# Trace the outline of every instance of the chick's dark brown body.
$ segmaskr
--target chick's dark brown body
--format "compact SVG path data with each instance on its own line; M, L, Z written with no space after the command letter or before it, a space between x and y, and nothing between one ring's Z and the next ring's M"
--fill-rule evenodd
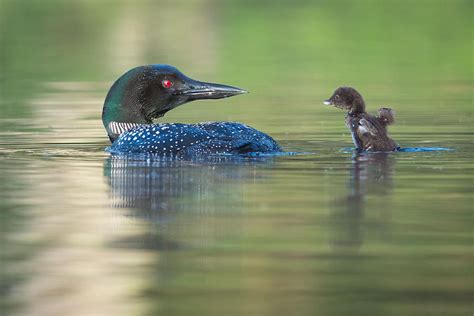
M364 151L384 152L398 149L397 143L387 136L387 123L379 117L371 115L367 113L358 113L356 114L348 114L346 117L346 124L350 130L352 135L353 141L357 149Z
M365 111L365 103L361 95L355 89L348 87L339 87L330 98L324 102L324 103L347 111L346 124L349 128L351 132L354 144L359 151L385 152L398 150L399 148L396 142L389 137L387 131L387 126L394 123L394 112L388 108L380 108L375 116L370 114Z

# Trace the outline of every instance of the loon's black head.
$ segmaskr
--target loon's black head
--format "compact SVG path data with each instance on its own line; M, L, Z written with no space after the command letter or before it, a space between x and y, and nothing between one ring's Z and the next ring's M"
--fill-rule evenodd
M324 104L329 105L346 110L350 113L361 113L365 112L365 103L362 97L354 88L348 87L339 87L333 94L329 99L324 101Z
M160 117L170 110L184 103L200 99L217 99L229 97L247 92L247 91L234 87L219 84L196 81L186 76L173 66L157 64L133 68L119 78L110 89L105 100L102 116L103 123L112 142L125 128L123 126L151 123L154 118Z

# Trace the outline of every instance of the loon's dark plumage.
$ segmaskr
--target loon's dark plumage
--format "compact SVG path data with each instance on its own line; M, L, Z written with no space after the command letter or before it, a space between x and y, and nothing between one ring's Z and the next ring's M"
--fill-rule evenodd
M332 105L347 111L346 124L351 131L353 142L358 151L383 152L394 151L399 149L398 144L388 136L387 130L387 126L394 123L394 113L392 109L388 108L379 108L377 117L366 112L365 107L365 103L362 97L354 88L348 87L339 87L333 94L330 99L323 102L327 105Z
M269 136L244 124L233 122L210 122L194 124L167 123L153 124L153 119L162 116L168 111L184 103L199 99L220 99L244 93L247 91L237 88L218 84L201 82L187 77L172 66L158 64L138 67L127 72L116 81L110 89L105 101L102 116L104 126L112 143L108 150L113 153L152 153L162 155L182 157L191 157L196 155L223 154L272 153L281 151L279 145Z

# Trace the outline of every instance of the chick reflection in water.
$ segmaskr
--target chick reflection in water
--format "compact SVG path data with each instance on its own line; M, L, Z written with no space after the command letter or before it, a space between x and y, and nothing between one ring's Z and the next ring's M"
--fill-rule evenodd
M366 153L364 154L357 154L353 157L348 184L348 194L341 198L337 199L334 203L331 222L335 225L332 230L334 235L331 239L331 243L334 249L341 250L358 251L364 242L364 237L375 227L382 239L387 232L387 226L390 214L391 205L390 198L393 187L393 177L395 161L393 157L388 153ZM375 225L367 225L370 223L375 223Z
M175 160L157 157L117 156L111 156L104 163L104 173L110 188L111 207L124 210L118 216L126 216L129 220L148 225L146 229L149 233L142 236L136 236L137 240L123 240L118 242L118 246L135 248L141 247L165 250L171 250L182 244L178 242L198 244L207 242L225 228L227 213L234 221L241 212L245 199L244 192L245 184L258 178L258 169L272 163L267 159L247 159L231 157L219 157L199 162ZM213 223L220 222L219 228Z

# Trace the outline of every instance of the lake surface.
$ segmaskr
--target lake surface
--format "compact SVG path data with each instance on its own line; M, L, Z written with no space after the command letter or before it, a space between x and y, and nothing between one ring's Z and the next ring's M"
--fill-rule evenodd
M3 1L0 7L0 266L0 315L472 315L474 283L473 272L473 153L472 2L351 1L138 1ZM113 157L103 151L109 144L100 119L105 94L115 79L132 66L154 63L170 63L192 78L238 86L252 93L224 100L191 102L168 113L160 122L239 121L271 134L287 151L305 152L301 155L246 159L213 158L207 161L182 161ZM452 151L380 154L353 156L343 112L321 104L340 85L354 86L364 95L371 113L385 105L396 109L397 123L389 128L392 136L403 147L447 147Z

